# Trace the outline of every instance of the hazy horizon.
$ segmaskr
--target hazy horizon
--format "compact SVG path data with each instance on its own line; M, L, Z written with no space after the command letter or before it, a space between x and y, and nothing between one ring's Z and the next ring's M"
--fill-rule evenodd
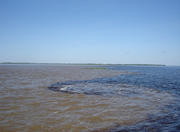
M114 64L153 64L176 65L180 65L180 0L149 0L151 1L137 0L85 0L70 1L62 0L58 1L54 0L35 0L27 1L19 0L15 1L11 0L2 0L0 3L0 55L0 62L19 62L42 63L91 63Z
M150 65L154 66L152 65L157 66L155 65L159 66L157 65L162 66L180 66L180 65L172 65L158 64L152 64L146 63L144 64L142 63L137 64L133 63L135 64L129 63L126 64L122 63L87 63L89 62L85 63L80 63L76 62L78 63L74 63L68 62L70 63L66 62L68 63L60 63L56 62L52 63L44 62L0 62L0 64L62 64L63 66L63 64L67 65L65 64L70 65L75 65L73 64L77 65L75 64L79 65L77 64L82 65L145 65L149 66L147 65L152 66Z

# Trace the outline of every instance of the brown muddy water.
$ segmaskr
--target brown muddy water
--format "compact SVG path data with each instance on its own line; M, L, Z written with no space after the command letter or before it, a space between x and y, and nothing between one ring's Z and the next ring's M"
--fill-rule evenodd
M162 107L173 100L173 96L167 92L163 91L162 92L151 89L141 89L142 93L137 96L110 96L88 95L82 93L72 94L61 92L55 92L47 87L57 82L61 82L79 80L89 80L97 78L102 78L106 77L119 76L122 74L132 74L123 71L117 70L100 69L86 68L92 66L75 66L67 65L69 66L59 65L29 65L0 65L0 132L37 132L35 131L44 132L73 132L110 131L117 126L127 126L142 122L147 119L148 115L151 115L159 113ZM115 87L123 87L122 83L121 85L112 85L114 86L107 85L108 88ZM93 83L88 87L93 87L99 84ZM83 87L80 83L80 85L76 84L76 87ZM129 89L137 88L134 86L130 86ZM106 87L103 84L102 87Z

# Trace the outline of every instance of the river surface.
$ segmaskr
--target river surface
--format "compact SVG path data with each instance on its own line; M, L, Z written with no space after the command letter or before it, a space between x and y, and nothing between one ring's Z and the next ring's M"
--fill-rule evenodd
M120 66L116 65L104 66L106 69L102 68L96 69L97 66L67 65L43 64L13 65L0 65L0 132L32 132L36 131L43 132L49 131L58 132L116 132L120 131L134 132L138 131L147 132L159 132L180 131L180 67L172 66Z

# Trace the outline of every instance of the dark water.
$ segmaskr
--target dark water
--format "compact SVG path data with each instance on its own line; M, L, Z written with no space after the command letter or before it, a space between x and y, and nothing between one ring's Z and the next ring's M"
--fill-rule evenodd
M147 114L146 120L133 124L134 125L123 126L120 124L108 129L108 131L167 131L180 131L180 67L174 66L159 66L155 67L151 66L109 66L106 68L113 70L118 70L131 72L134 74L125 74L109 78L99 78L91 80L72 81L60 82L54 84L49 87L50 90L63 92L70 93L103 96L113 98L113 97L122 99L122 97L126 97L130 98L135 97L139 97L150 100L156 95L163 98L159 98L159 106L162 102L165 104L159 108L161 111L156 114L151 113L151 112ZM164 100L165 102L162 101L167 98L167 102ZM168 102L168 100L169 99L172 101ZM172 97L168 96L171 95ZM140 102L143 103L145 102Z
M144 86L161 90L167 90L171 92L174 92L179 94L180 90L180 67L175 66L167 67L169 66L157 67L147 67L129 66L122 66L118 67L109 67L112 69L125 70L133 72L137 72L137 74L135 75L123 75L113 79L118 80L122 82L122 83L126 83L135 85L140 86Z
M125 70L133 72L137 72L137 75L126 75L118 76L117 78L113 78L113 80L115 80L121 83L125 83L138 86L141 87L145 87L158 90L161 91L165 91L172 94L172 95L177 98L171 104L167 104L166 108L170 109L168 113L161 113L156 117L149 117L149 121L139 124L135 127L130 128L126 128L126 129L133 130L146 130L150 129L150 131L180 131L180 67L175 66L163 67L137 67L133 66L133 67L128 66L124 67L122 66L120 67L111 67L111 69Z

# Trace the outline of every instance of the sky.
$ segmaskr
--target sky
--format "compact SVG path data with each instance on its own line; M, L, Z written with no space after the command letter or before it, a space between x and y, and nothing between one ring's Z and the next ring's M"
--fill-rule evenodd
M180 0L0 0L0 62L26 62L49 63L96 63L129 64L155 64L180 65Z

